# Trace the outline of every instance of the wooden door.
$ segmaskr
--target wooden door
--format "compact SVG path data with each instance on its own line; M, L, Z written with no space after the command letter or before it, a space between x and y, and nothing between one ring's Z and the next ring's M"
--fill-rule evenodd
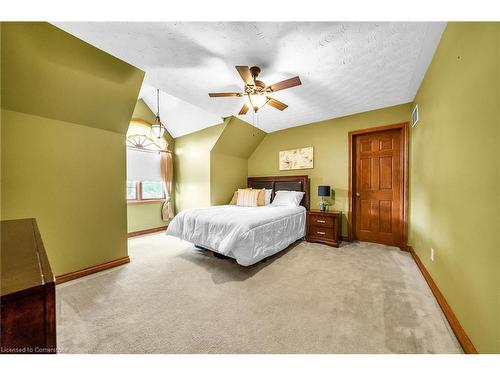
M402 194L403 190L403 163L402 128L356 135L354 141L355 170L353 174L355 180L353 184L354 222L354 230L355 238L359 240L397 246L402 246L403 216Z

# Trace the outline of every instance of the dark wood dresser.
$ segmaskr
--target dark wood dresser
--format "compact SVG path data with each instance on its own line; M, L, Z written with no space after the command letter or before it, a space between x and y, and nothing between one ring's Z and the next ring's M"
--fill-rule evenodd
M7 354L13 354L24 353L28 354L45 353L56 353L55 290L55 282L35 219L14 220L1 221L1 282L0 286L1 294L1 310L0 353Z
M323 243L328 245L338 247L341 242L341 211L331 211L309 210L307 214L307 241Z

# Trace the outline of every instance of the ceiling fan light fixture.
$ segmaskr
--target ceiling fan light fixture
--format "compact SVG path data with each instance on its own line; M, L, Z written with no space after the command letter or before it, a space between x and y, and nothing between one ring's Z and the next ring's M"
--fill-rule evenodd
M245 84L242 92L225 92L209 93L209 97L215 98L220 97L244 97L245 102L238 115L246 115L248 111L251 107L255 113L266 104L281 111L285 110L289 105L267 96L267 94L297 86L302 84L298 76L281 81L268 86L262 81L256 79L262 70L256 66L251 67L239 65L235 67Z
M245 98L249 107L253 108L256 113L260 108L261 108L267 103L268 99L264 94L248 94Z

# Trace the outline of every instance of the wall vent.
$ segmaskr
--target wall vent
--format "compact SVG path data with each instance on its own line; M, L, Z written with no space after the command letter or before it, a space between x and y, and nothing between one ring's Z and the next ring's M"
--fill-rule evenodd
M411 119L411 126L414 127L417 125L419 118L419 112L418 103L414 108L412 112Z

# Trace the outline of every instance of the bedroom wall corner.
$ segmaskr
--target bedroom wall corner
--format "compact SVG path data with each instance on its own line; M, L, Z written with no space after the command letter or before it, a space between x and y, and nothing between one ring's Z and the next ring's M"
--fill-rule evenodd
M127 256L125 135L144 76L144 72L98 49L47 23L41 22L9 22L2 25L1 42L2 56L1 82L2 98L1 157L1 203L2 219L36 218L53 271L58 275L78 270Z

